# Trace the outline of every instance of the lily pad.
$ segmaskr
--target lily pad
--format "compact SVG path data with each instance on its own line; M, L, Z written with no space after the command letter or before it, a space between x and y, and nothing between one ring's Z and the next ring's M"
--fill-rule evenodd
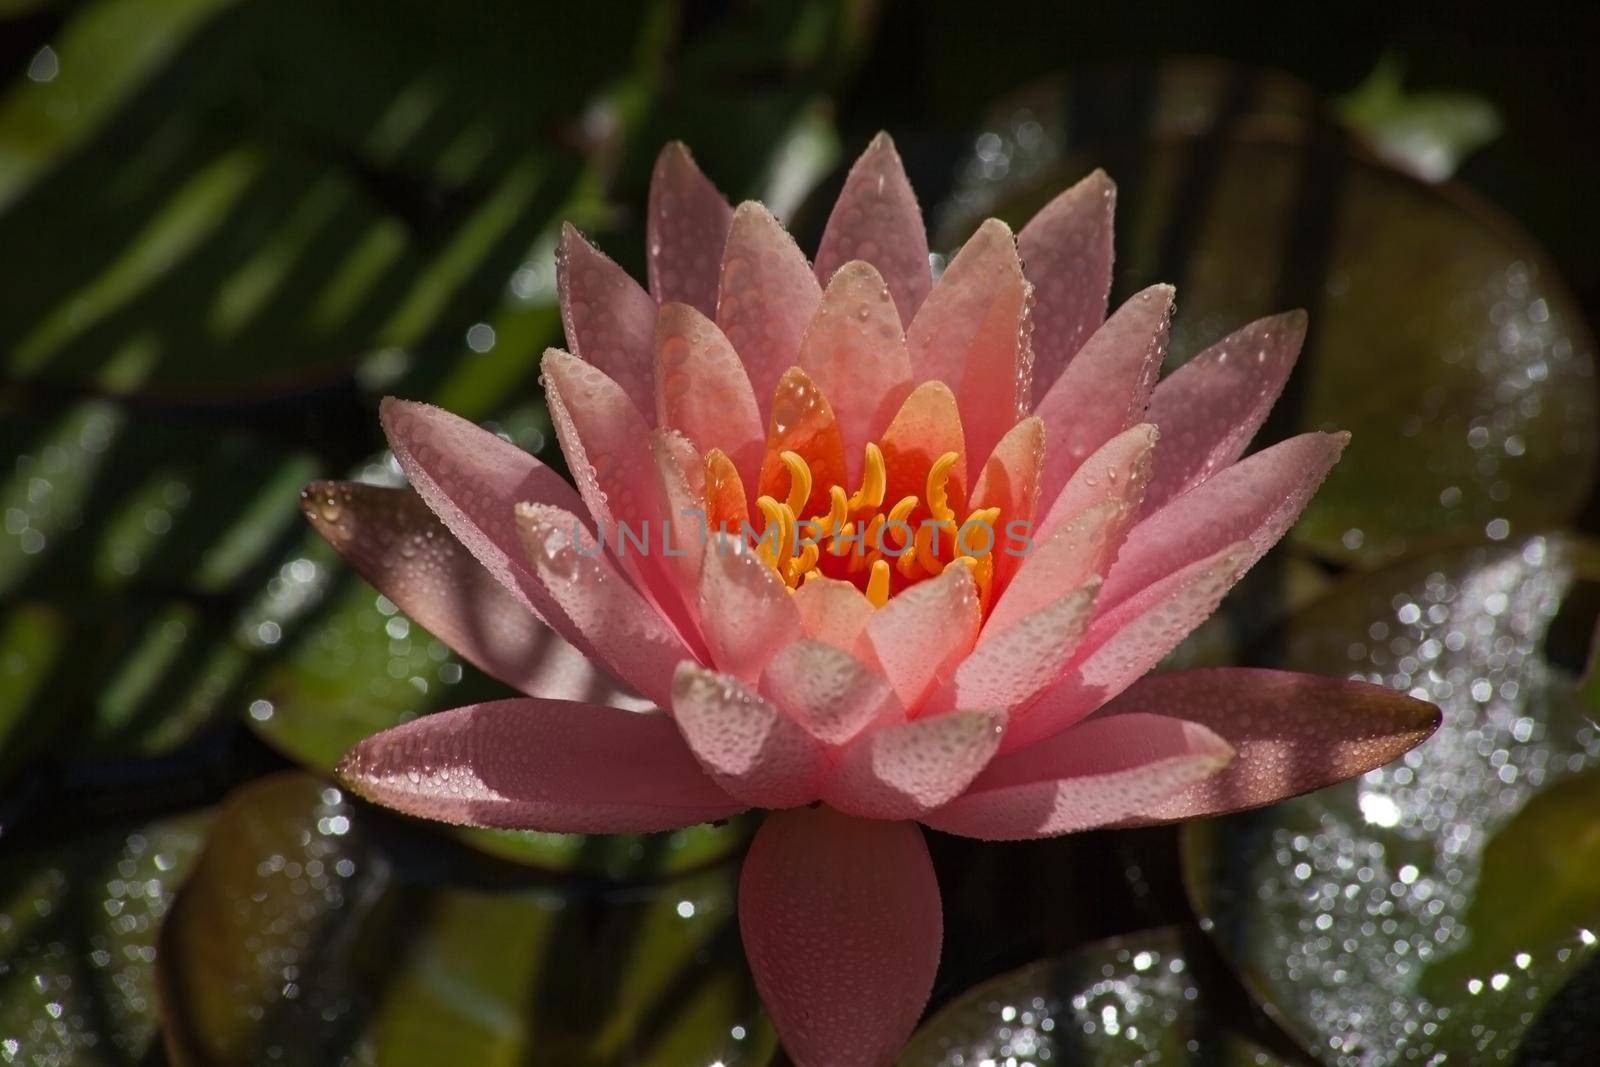
M1318 673L1345 674L1402 689L1441 706L1445 722L1434 737L1401 760L1349 783L1254 812L1190 826L1185 831L1185 874L1198 913L1254 991L1325 1062L1343 1065L1512 1062L1522 1038L1565 985L1595 961L1600 915L1594 847L1600 836L1600 700L1543 652L1551 623L1578 577L1594 574L1594 549L1564 538L1536 537L1518 543L1447 551L1354 579L1294 621L1286 637L1286 667Z
M350 801L340 790L304 774L284 773L241 788L221 808L208 843L163 928L158 970L168 1056L174 1067L282 1062L404 1065L557 1063L677 1066L690 1063L763 1064L774 1046L740 953L733 907L737 872L731 865L656 886L601 890L553 885L434 842L420 841L387 815Z
M1230 1067L1276 1067L1288 1063L1239 1030L1225 1027L1191 948L1180 929L1169 927L1088 944L1068 954L1036 963L987 981L960 995L929 1018L912 1038L899 1061L900 1067L968 1067L985 1064L1057 1064L1063 1067L1149 1067L1190 1063Z

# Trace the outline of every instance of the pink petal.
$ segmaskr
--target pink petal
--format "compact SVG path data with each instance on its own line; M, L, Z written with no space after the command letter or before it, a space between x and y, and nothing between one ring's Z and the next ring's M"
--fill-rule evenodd
M648 706L603 673L579 650L541 623L521 599L500 586L412 491L349 483L317 482L304 489L301 507L316 530L370 582L417 623L486 672L529 695L637 708Z
M919 381L939 380L949 385L958 399L970 454L984 457L1025 412L1031 357L1027 344L1028 288L1010 229L997 219L989 219L954 257L906 333L914 377Z
M867 818L891 820L916 818L958 796L993 756L1000 743L1005 717L1003 712L957 710L871 731L849 746L825 780L821 799L838 810Z
M774 652L801 636L801 621L787 587L746 542L728 535L719 534L712 538L705 551L698 596L701 629L715 666L745 681L755 683Z
M1074 471L1101 446L1141 420L1166 349L1174 292L1172 286L1156 285L1140 292L1125 303L1093 334L1039 402L1034 413L1044 419L1048 444L1040 499L1053 501Z
M970 656L959 666L950 682L934 701L936 707L996 707L1009 710L1022 707L1057 681L1089 623L1100 581L1094 576L1074 590L990 635L988 629Z
M1131 515L1130 508L1122 501L1109 498L1056 528L1044 542L1028 545L1012 582L1001 595L984 626L983 641L1003 632L1024 617L1045 607L1103 573L1115 554Z
M568 344L575 355L595 365L620 386L647 420L654 419L652 346L657 304L623 269L590 245L571 224L564 224L556 258L558 295Z
M1041 399L1105 317L1112 277L1115 186L1103 171L1097 170L1053 199L1031 219L1018 236L1019 250L1035 292L1033 343L1034 354L1033 401Z
M921 831L913 824L864 821L823 808L782 812L762 824L743 863L738 908L743 944L758 991L791 1061L798 1067L886 1067L894 1061L918 1019L932 987L940 953L942 926L938 886Z
M948 566L939 576L909 586L872 614L865 627L866 640L903 706L916 710L936 681L948 676L972 648L979 629L980 609L976 586L967 566Z
M353 791L370 800L411 815L461 824L567 833L639 833L666 830L729 817L746 807L720 790L700 769L669 716L559 701L523 698L467 706L431 715L370 737L346 754L336 772Z
M1226 741L1201 725L1158 715L1130 715L1086 722L1013 754L994 759L963 796L923 819L929 825L945 831L986 840L1014 840L1050 837L1120 822L1160 804L1165 797L1216 776L1234 755Z
M723 258L715 319L743 362L761 408L766 411L782 374L797 362L804 331L821 302L821 290L803 253L771 213L759 203L745 202L735 211Z
M1145 823L1219 814L1263 805L1351 778L1396 759L1431 735L1440 723L1438 708L1388 689L1366 683L1262 669L1216 668L1155 674L1136 683L1092 719L1063 737L1096 723L1151 717L1145 711L1177 716L1211 729L1237 750L1237 758L1219 774L1151 802L1122 821Z
M906 399L879 440L887 468L885 507L908 495L925 496L927 473L936 461L946 452L955 452L958 458L949 473L947 485L951 507L958 511L966 498L967 479L966 438L955 396L943 382L927 381L916 387Z
M799 353L799 364L830 400L838 420L847 461L854 456L858 464L866 442L877 439L911 389L911 366L899 318L882 277L868 264L852 260L834 274L816 314L806 330Z
M662 306L655 326L655 409L660 422L684 433L702 453L718 447L732 459L744 483L754 485L760 474L765 436L760 412L749 379L732 346L713 322L686 304L669 304Z
M715 311L723 251L734 215L728 203L697 167L685 146L676 140L663 148L654 167L649 194L647 230L648 254L647 263L650 291L658 303L679 302L691 305L710 317Z
M816 258L816 276L827 287L838 269L851 260L860 260L872 264L886 281L897 308L899 323L910 323L932 287L927 240L922 215L899 156L888 134L880 132L853 165L829 218Z
M1074 724L1117 695L1150 670L1214 610L1238 578L1251 550L1248 542L1238 542L1167 577L1094 619L1079 643L1059 683L1011 721L1002 749L1008 753L1048 737Z
M828 644L802 638L779 651L766 665L759 690L812 735L830 746L846 744L872 722L903 721L904 712L885 678L848 653Z
M1045 517L1035 525L1034 541L1043 542L1064 521L1108 499L1127 501L1137 510L1144 498L1159 434L1152 424L1142 423L1122 432L1108 441L1078 467L1048 507L1040 506Z
M662 490L665 507L665 538L655 538L651 543L659 547L684 601L693 604L707 537L707 506L704 493L705 480L703 462L692 442L680 432L662 426L651 432L650 449Z
M1129 534L1107 579L1101 602L1103 610L1113 608L1129 596L1178 569L1238 540L1248 540L1252 547L1246 569L1278 541L1297 518L1339 457L1349 434L1313 433L1298 436L1251 456L1221 472L1143 520Z
M828 761L824 746L778 709L732 677L684 663L674 685L673 710L685 740L709 776L728 793L753 806L778 809L809 803L817 798Z
M1307 320L1303 310L1257 320L1195 356L1158 384L1151 398L1147 419L1159 427L1164 441L1158 453L1144 510L1152 511L1229 465L1242 454L1280 394L1304 342Z
M1004 519L1030 521L1034 515L1039 487L1038 482L1046 447L1043 420L1030 416L1015 424L994 448L979 474L973 489L970 507L975 510L999 506Z
M800 613L803 634L847 651L853 650L862 631L876 611L858 587L846 581L817 576L807 581L794 593L793 602Z

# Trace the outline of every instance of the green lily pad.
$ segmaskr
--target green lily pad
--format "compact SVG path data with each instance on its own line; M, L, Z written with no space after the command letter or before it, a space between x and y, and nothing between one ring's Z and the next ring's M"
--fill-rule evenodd
M1168 927L1092 943L1065 955L1041 961L981 983L941 1008L917 1030L899 1060L900 1067L965 1067L982 1064L1057 1064L1063 1067L1141 1067L1190 1063L1234 1067L1279 1067L1287 1062L1222 1022L1191 948L1178 929Z
M163 928L158 973L169 1060L176 1067L265 1063L443 1064L679 1065L690 1063L763 1064L774 1046L740 954L733 909L737 871L730 865L655 886L601 890L555 886L410 834L398 820L348 800L340 790L303 774L285 773L242 787L220 810L208 843Z
M1535 537L1518 543L1447 551L1352 580L1290 624L1284 665L1321 674L1346 674L1402 689L1440 705L1445 719L1437 735L1401 760L1345 784L1251 813L1191 825L1185 832L1186 877L1196 909L1254 992L1326 1063L1371 1065L1430 1062L1508 1063L1544 1006L1595 960L1600 918L1595 852L1600 836L1600 700L1543 654L1550 623L1579 576L1594 574L1594 549L1566 539Z
M189 815L104 830L57 844L10 847L0 883L0 1063L114 1067L143 1062L158 1040L155 1010L154 964L157 933L177 886L198 854L206 817Z

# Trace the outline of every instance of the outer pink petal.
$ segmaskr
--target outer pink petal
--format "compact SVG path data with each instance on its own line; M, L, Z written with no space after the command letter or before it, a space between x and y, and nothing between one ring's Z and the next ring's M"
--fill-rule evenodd
M1130 516L1130 510L1123 501L1112 499L1103 501L1055 529L1045 541L1033 544L1023 559L1014 579L1001 596L985 624L983 640L987 641L1008 629L1022 618L1043 608L1102 574L1115 554Z
M684 663L679 669L674 688L673 709L683 736L707 773L729 794L757 807L779 809L809 803L817 798L828 763L825 747L777 708L732 677Z
M696 166L687 148L680 142L671 142L662 149L654 168L649 195L647 230L648 251L647 266L651 293L658 303L677 302L689 304L709 316L715 311L723 250L734 215L726 200Z
M710 541L704 554L698 597L701 629L713 661L721 670L754 684L774 652L801 636L801 619L784 584L747 544L731 536L718 534Z
M702 453L720 447L733 461L745 485L758 484L766 437L754 390L736 352L714 323L687 304L667 304L660 309L655 331L655 409L660 422L685 434Z
M1207 480L1135 526L1124 543L1102 593L1101 610L1108 610L1155 581L1234 542L1248 539L1253 549L1244 567L1248 568L1279 540L1300 514L1339 457L1349 434L1306 433L1253 455Z
M767 818L756 835L742 868L738 910L742 939L757 988L791 1061L798 1067L886 1067L893 1062L918 1019L932 987L943 937L938 885L921 832L914 824L859 820L824 808L786 812Z
M907 587L872 614L865 627L865 639L905 708L916 709L936 682L948 676L971 650L977 637L980 620L979 598L971 572L966 566L949 566L938 576Z
M1002 747L1008 753L1053 735L1075 723L1118 694L1151 669L1214 610L1241 573L1251 550L1248 542L1240 542L1171 575L1094 619L1077 647L1059 683L1012 720Z
M958 400L970 456L985 456L1025 412L1032 361L1027 339L1028 289L1012 234L1002 221L987 220L952 260L906 333L916 381L940 380L950 386Z
M1140 681L1068 736L1100 722L1114 723L1126 718L1147 718L1146 710L1181 717L1213 730L1237 751L1237 757L1223 772L1145 805L1122 821L1146 823L1217 814L1259 806L1351 778L1396 759L1431 735L1440 723L1438 708L1388 689L1360 682L1261 669L1219 668L1155 674Z
M903 721L905 712L885 678L853 656L831 645L803 638L781 649L768 663L761 679L760 691L811 734L828 745L840 745L850 741L870 724Z
M660 426L650 434L650 451L660 480L665 506L665 539L659 536L652 539L652 545L659 547L685 603L693 604L707 538L703 461L692 443L681 432Z
M654 419L652 345L657 303L623 269L590 245L574 227L564 223L556 258L558 295L568 344L574 354L593 364L620 385L648 422Z
M1105 317L1112 277L1115 186L1103 171L1097 170L1052 200L1029 221L1017 238L1027 276L1035 290L1033 345L1035 353L1033 399L1041 399Z
M1040 505L1045 517L1036 524L1034 540L1045 540L1063 522L1108 499L1126 500L1136 509L1144 498L1159 434L1153 425L1144 423L1130 428L1108 441L1078 467L1048 507Z
M818 576L806 582L794 593L793 602L801 615L803 634L847 651L855 650L858 638L875 611L860 589L850 582Z
M859 476L858 467L866 442L877 439L911 390L911 365L898 314L881 275L868 263L853 261L842 266L829 283L817 313L806 330L799 353L799 364L828 398L835 413L843 439L845 454L852 478Z
M426 717L367 738L342 758L337 774L351 789L368 799L411 815L461 824L572 833L634 833L660 831L729 817L746 807L723 792L702 772L668 716L566 702L524 698L468 706Z
M991 634L987 630L979 644L955 672L951 680L933 700L933 707L996 707L1009 710L1023 707L1058 680L1091 619L1100 581L1096 575L1069 593Z
M899 156L888 134L880 132L854 164L829 218L816 258L816 275L825 288L843 265L854 259L871 263L886 281L898 311L899 323L910 323L932 287L927 240L921 211Z
M1040 499L1053 501L1074 471L1101 446L1141 420L1165 353L1174 293L1172 286L1156 285L1140 292L1125 303L1093 334L1040 401L1035 411L1046 423L1047 449Z
M523 601L499 585L413 492L352 483L317 482L302 493L302 508L314 527L346 560L411 618L481 669L529 695L638 708L647 705L597 668L586 655L541 623Z
M1163 798L1217 775L1234 755L1226 742L1204 726L1148 713L1086 722L1022 751L995 759L962 797L923 818L927 824L941 830L987 840L1012 840L1050 837L1120 822L1159 805Z
M1002 711L973 711L959 710L887 727L866 734L849 746L823 783L822 799L838 810L868 818L891 820L916 818L961 794L998 749L1005 718Z
M1153 394L1147 419L1159 427L1164 441L1155 458L1155 467L1144 509L1150 512L1236 461L1264 421L1286 382L1305 339L1307 320L1303 310L1259 319L1195 356L1158 384Z
M759 203L745 202L735 212L723 257L715 319L743 362L763 413L768 412L781 375L798 360L803 334L821 302L821 290L803 253L771 213Z
M681 660L695 657L672 628L631 585L621 578L591 535L580 527L571 514L546 505L523 504L516 506L515 515L528 564L536 581L604 664L661 706L668 706L673 673Z

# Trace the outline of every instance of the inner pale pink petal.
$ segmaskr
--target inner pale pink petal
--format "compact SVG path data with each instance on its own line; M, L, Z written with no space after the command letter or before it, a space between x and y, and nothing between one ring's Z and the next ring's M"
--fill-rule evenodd
M1159 427L1164 442L1158 451L1145 509L1150 512L1231 464L1243 453L1283 389L1304 341L1308 319L1302 310L1257 320L1195 356L1155 387L1147 418Z
M746 201L736 210L723 256L715 320L741 358L764 414L783 373L798 361L803 334L821 302L821 290L807 260L788 233L762 204Z
M302 493L302 509L318 532L373 585L418 624L484 671L528 695L642 709L650 705L603 672L592 660L593 648L575 628L571 631L585 650L575 647L538 620L525 603L498 583L412 491L351 483L317 482Z
M697 588L706 539L707 506L704 490L705 481L703 460L691 441L681 433L669 428L659 427L651 433L650 450L662 488L665 505L664 537L655 537L651 543L659 547L677 585L684 603L695 606L698 619Z
M847 462L853 458L857 467L866 442L877 439L911 389L911 366L897 311L882 277L868 263L853 261L842 266L831 279L817 314L805 331L798 363L830 400L841 431Z
M765 436L760 412L749 378L732 346L713 322L686 304L666 304L660 309L655 332L655 407L660 422L684 433L703 454L717 447L729 456L746 485L754 485L760 475Z
M745 808L706 777L667 715L557 701L523 698L468 706L423 717L366 739L345 756L338 768L339 777L360 796L411 815L466 825L566 833L639 833L661 831L727 818Z
M1125 502L1108 498L1055 529L1045 541L1033 543L1017 571L1015 578L998 600L984 626L984 641L1004 631L1019 620L1079 588L1092 577L1102 575L1116 551L1131 514Z
M741 867L738 912L743 945L757 989L791 1062L797 1067L885 1067L894 1062L925 1006L937 969L942 939L941 907L935 874L920 830L913 824L860 820L823 808L783 812L765 819Z
M732 224L733 211L724 198L698 168L686 147L676 140L665 146L657 159L651 180L647 225L647 266L651 293L658 303L679 302L691 305L710 317L715 313L723 250Z
M979 629L980 611L978 593L969 567L949 566L939 575L906 588L871 615L865 626L865 640L905 708L917 708L935 683L947 677L971 650Z
M772 655L801 635L801 618L784 583L747 543L731 535L719 534L712 537L704 553L698 600L701 629L715 666L747 682L755 683Z
M1093 334L1039 402L1035 412L1045 423L1048 444L1041 493L1042 500L1054 500L1075 470L1101 446L1141 420L1165 354L1174 294L1173 287L1157 284L1131 297Z
M794 592L793 601L800 614L805 635L827 643L846 651L855 650L859 636L874 613L874 608L857 586L846 581L818 576L807 581Z
M1256 454L1222 471L1137 524L1126 538L1102 595L1102 608L1108 610L1158 579L1233 542L1247 538L1253 547L1246 568L1260 558L1293 524L1338 458L1349 435L1314 432L1297 436Z
M622 269L590 245L574 227L565 223L556 258L558 295L568 344L575 355L595 365L621 386L648 422L654 420L652 344L657 302Z
M679 669L673 692L673 710L685 740L708 774L729 794L759 808L780 809L809 803L816 799L829 761L824 746L784 713L731 676L710 671L685 663Z
M996 758L963 796L923 820L944 831L987 840L1013 840L1049 837L1125 821L1161 803L1164 798L1218 775L1233 757L1233 751L1223 739L1201 725L1158 715L1132 715L1113 720L1091 720L1014 754Z
M1018 247L1035 294L1033 314L1033 402L1038 403L1105 317L1112 278L1115 186L1103 171L1097 170L1062 193L1038 212L1018 234Z
M921 211L894 144L886 133L879 133L852 167L828 221L816 258L816 273L820 282L827 287L838 269L853 259L871 263L885 280L894 300L899 323L910 323L932 287L927 240Z
M881 674L839 648L817 641L802 638L779 651L768 663L761 678L760 691L812 735L830 746L844 745L871 724L904 721L904 712L889 684Z
M1127 501L1137 508L1144 498L1159 435L1153 424L1143 423L1132 427L1109 440L1078 467L1054 499L1045 506L1046 498L1041 497L1042 520L1036 523L1035 541L1045 540L1062 523L1109 499Z
M847 748L824 781L822 799L838 810L863 817L888 820L914 819L960 795L997 750L1005 719L1004 712L957 710L868 732Z
M992 633L986 629L982 640L955 672L947 686L932 699L935 707L968 707L976 705L1009 710L1023 708L1044 690L1056 683L1090 621L1100 581L1097 575L1045 606Z

